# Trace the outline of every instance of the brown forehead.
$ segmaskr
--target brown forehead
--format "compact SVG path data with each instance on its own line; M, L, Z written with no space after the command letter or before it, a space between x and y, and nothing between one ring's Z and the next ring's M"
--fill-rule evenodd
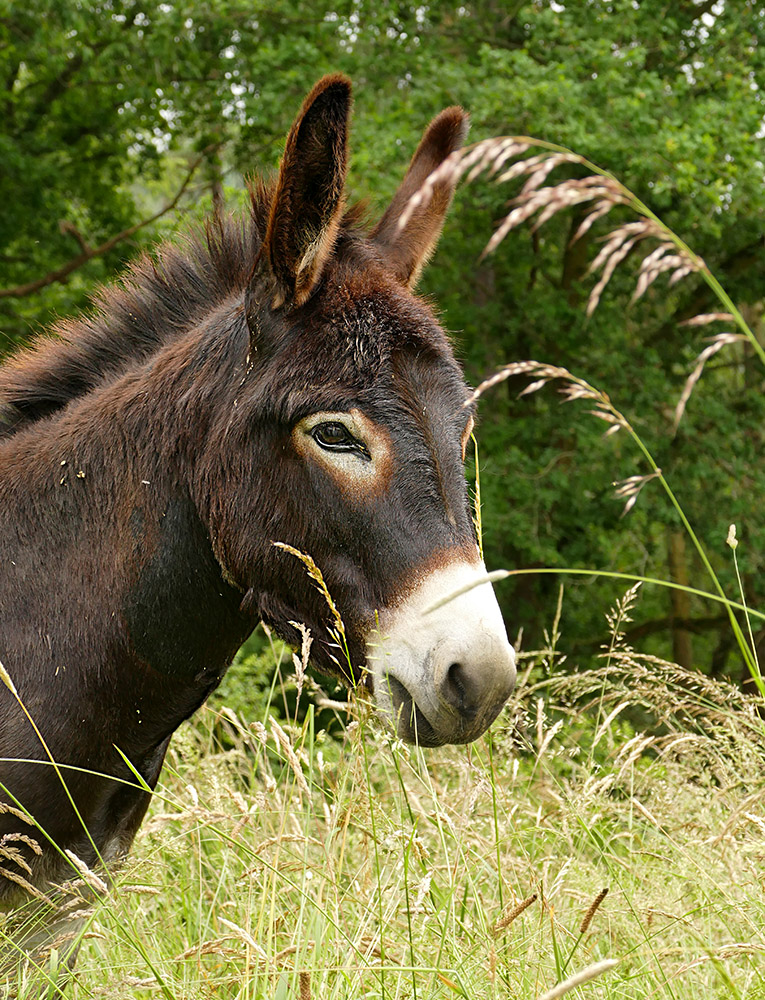
M276 379L270 391L283 389L283 413L308 413L310 408L341 411L355 406L385 422L385 413L405 410L417 421L424 407L438 409L440 417L448 412L461 434L470 412L461 410L469 394L449 340L429 305L393 281L385 270L372 263L369 274L349 265L331 268L315 298L292 319L292 330L273 359L275 373L286 369L293 373L290 379Z
M379 250L372 243L356 234L352 237L348 234L338 245L336 256L328 270L323 289L317 297L325 314L332 319L342 318L346 323L356 320L361 323L374 322L380 327L379 331L385 338L392 337L401 344L414 339L433 350L442 352L453 361L451 346L430 303L406 289L392 274Z

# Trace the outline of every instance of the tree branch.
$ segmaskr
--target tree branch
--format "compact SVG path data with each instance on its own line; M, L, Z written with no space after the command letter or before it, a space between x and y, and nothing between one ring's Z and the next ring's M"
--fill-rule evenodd
M92 249L83 236L79 231L74 224L66 220L59 220L59 229L62 235L71 235L78 243L83 253L89 253Z
M194 174L210 150L208 147L194 160L173 199L157 212L120 232L96 247L90 247L77 232L76 238L82 241L83 251L62 266L31 282L11 288L0 289L0 298L19 298L28 296L51 284L64 281L70 274L92 259L108 252L121 242L174 209L187 188ZM65 230L74 235L73 228ZM67 227L72 224L63 223Z

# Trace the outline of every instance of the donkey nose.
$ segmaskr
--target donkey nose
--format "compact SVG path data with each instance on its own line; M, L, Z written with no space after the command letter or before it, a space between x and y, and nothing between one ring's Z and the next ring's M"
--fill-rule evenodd
M469 718L475 715L481 703L483 692L483 686L482 679L471 665L453 661L447 668L438 692L441 697L449 704L458 710L461 716Z
M470 742L478 738L497 716L515 686L515 653L508 641L501 613L482 563L457 563L445 566L424 577L403 602L381 614L368 642L368 662L374 678L375 698L381 711L387 716L401 739L424 746Z
M486 636L483 643L478 643L478 648L456 651L439 650L435 657L434 682L439 700L455 710L464 722L469 724L475 720L495 716L514 689L516 676L514 651L508 644L499 642L492 636Z

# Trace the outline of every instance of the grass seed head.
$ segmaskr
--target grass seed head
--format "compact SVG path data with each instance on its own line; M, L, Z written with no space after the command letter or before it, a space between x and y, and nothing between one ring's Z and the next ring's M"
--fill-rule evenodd
M452 152L427 178L410 199L399 221L399 228L405 227L416 210L425 208L441 184L456 185L464 176L469 184L485 173L499 185L526 178L519 194L510 201L511 208L487 243L481 257L491 254L511 231L531 219L533 232L558 213L578 205L594 205L571 238L571 244L584 237L594 224L617 206L625 206L639 216L637 220L620 225L604 237L604 244L588 269L590 274L603 268L603 273L588 298L587 315L591 315L616 268L640 242L647 239L659 241L659 246L645 255L639 268L637 285L631 301L639 300L660 274L670 272L669 284L673 285L692 273L707 270L703 260L693 253L627 188L612 175L574 152L525 136L507 136L488 139ZM554 170L563 165L591 170L588 176L570 178L548 185L547 180ZM533 149L541 151L527 155Z
M579 986L593 979L598 977L618 964L617 960L607 959L587 967L554 987L537 998L537 1000L555 1000Z
M580 935L584 935L587 931L597 911L605 899L609 891L609 887L605 887L597 894L587 911L580 926Z
M338 633L345 641L345 630L343 621L325 582L321 571L311 556L286 543L280 542L273 542L274 546L291 554L302 561L310 577L316 584L317 588L323 595L332 615Z
M707 361L724 347L737 341L747 341L744 335L725 332L710 338L710 344L698 356L694 367L686 382L674 412L673 429L676 432L683 415L689 399L696 384L700 378Z
M508 927L530 906L538 899L538 894L534 893L510 909L494 926L492 931L495 936Z
M311 1000L311 974L307 971L299 971L299 994L300 1000Z

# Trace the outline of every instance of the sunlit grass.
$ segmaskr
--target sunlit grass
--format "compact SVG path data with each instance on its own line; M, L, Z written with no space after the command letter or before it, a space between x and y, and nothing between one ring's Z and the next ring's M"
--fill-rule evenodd
M584 997L756 997L765 989L765 897L762 880L765 741L756 705L736 690L632 653L617 639L606 657L575 673L556 669L565 645L565 608L556 650L521 656L520 688L490 736L469 747L420 752L393 740L364 706L356 706L340 742L315 730L312 709L299 727L238 718L231 709L207 708L177 734L149 816L112 894L98 907L85 935L70 996L201 998L534 998L592 963L615 958L618 964L572 994ZM609 890L581 934L587 911L604 888ZM518 913L520 903L535 894L539 897Z

